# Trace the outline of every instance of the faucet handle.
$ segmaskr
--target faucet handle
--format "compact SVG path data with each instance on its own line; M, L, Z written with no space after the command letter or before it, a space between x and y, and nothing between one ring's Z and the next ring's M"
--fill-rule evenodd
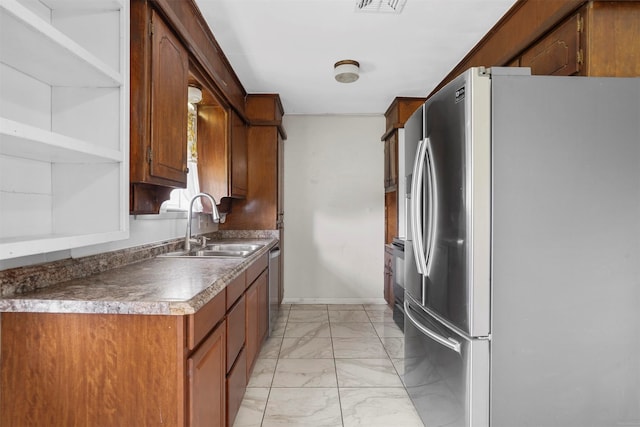
M201 244L203 248L206 247L207 241L208 240L210 240L205 236L204 235L200 237Z

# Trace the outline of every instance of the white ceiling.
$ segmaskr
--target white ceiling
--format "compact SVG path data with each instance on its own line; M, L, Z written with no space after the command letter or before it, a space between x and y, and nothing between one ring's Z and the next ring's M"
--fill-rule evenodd
M382 114L396 96L426 96L452 69L503 15L513 4L515 0L408 0L401 14L377 13L356 11L356 0L196 0L214 35L248 93L279 93L287 114ZM344 59L354 59L360 62L360 80L350 84L338 83L333 76L333 63Z

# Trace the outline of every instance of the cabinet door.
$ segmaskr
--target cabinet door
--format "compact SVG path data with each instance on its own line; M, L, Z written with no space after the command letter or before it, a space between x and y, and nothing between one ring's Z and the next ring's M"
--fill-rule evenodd
M226 395L225 326L224 321L202 344L198 350L188 359L189 393L189 426L194 427L205 426L209 427L225 425L226 415Z
M246 327L245 322L246 311L245 296L243 295L238 301L236 305L228 312L227 317L227 373L231 369L238 355L245 344L245 331Z
M397 161L398 153L398 132L393 132L390 136L388 140L389 145L388 150L389 160L389 180L388 187L391 189L395 189L397 185L398 179L398 159Z
M148 158L151 176L171 181L180 187L186 187L187 164L187 92L189 72L188 53L177 38L159 16L154 11L152 15L151 96L151 144Z
M231 176L230 195L233 197L245 197L247 193L247 128L244 122L235 111L231 111L231 153L230 164L231 170L230 172Z
M246 292L246 338L245 348L246 350L246 364L247 380L249 379L259 347L258 336L258 326L259 322L258 305L258 288L255 281Z
M246 293L246 342L247 364L247 378L249 378L253 365L268 331L268 269L265 269L252 284Z
M582 19L578 13L570 18L549 34L525 52L520 59L520 66L525 67L531 67L532 74L537 75L548 75L569 76L578 73L582 63L581 52L579 44Z

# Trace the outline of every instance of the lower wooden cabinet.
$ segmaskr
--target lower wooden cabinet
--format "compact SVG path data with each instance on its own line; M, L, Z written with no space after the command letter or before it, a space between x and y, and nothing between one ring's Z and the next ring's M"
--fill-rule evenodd
M81 425L93 427L163 425L180 427L231 426L239 409L245 391L249 373L268 330L268 254L257 260L231 284L233 305L226 305L226 288L194 314L180 316L167 315L0 313L0 425L4 427ZM248 281L252 284L240 297L235 286L245 287Z
M210 427L225 426L226 418L226 336L225 321L223 321L188 359L189 397L189 426L194 427Z

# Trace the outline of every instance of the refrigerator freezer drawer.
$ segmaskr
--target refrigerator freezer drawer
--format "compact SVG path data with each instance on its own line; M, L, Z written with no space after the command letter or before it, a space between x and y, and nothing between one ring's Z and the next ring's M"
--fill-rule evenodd
M424 312L415 301L405 297L405 368L404 379L407 390L426 427L481 427L489 425L489 341L484 339L469 339L458 334Z

